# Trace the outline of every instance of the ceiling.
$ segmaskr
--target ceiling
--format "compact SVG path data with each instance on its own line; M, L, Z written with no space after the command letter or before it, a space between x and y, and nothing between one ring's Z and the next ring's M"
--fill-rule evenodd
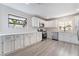
M75 13L79 11L76 9L79 9L79 4L77 3L4 3L2 4L10 7L24 12L30 14L44 19L48 19L62 16Z

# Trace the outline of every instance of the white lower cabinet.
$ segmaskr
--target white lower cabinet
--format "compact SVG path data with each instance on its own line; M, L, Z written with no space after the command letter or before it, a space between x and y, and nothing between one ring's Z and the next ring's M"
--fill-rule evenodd
M39 39L41 42L42 38L42 33L40 32L38 36L39 36Z
M19 38L20 38L21 43L19 44L21 45L20 48L24 48L24 35L22 33Z
M0 55L2 55L2 41L0 36Z
M31 34L31 39L30 37L31 43L31 45L41 41L42 39L42 33L38 32L36 33Z
M23 38L24 40L23 35L15 35L15 50L17 50L21 48L23 48Z
M14 41L13 36L7 36L3 37L3 53L6 54L11 52L14 51Z
M59 34L59 40L62 41L68 42L72 43L79 44L78 41L79 43L77 36L77 34L75 33L68 33L62 32L60 33Z
M24 38L24 46L26 47L30 45L30 40L27 33L26 35L25 33Z
M19 35L16 35L15 38L15 50L20 49L20 42L21 42L19 38Z
M19 49L21 49L36 43L42 40L42 34L40 33L28 33L24 34L20 34L10 35L1 36L0 39L0 54L1 56L3 52L3 55L5 55L15 51ZM3 42L3 43L2 44L2 42Z
M40 32L36 34L36 41L38 42L42 40L42 33Z
M34 44L42 40L42 33L40 32L36 32L38 33L29 33L25 35L24 40L24 45L27 46Z
M31 45L35 43L36 43L36 34L31 34L30 41L31 41Z
M72 43L79 44L78 42L79 42L76 34L72 34L70 37L70 42Z
M42 34L40 33L28 33L30 34L25 34L24 41L24 46L26 47L30 45L34 44L42 40Z
M0 55L2 55L2 47L0 42Z

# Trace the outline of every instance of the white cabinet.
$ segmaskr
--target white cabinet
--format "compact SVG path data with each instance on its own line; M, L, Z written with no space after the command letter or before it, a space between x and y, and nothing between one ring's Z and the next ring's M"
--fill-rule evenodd
M24 37L24 46L26 47L30 45L30 41L29 34L25 34Z
M0 55L2 55L2 50L3 52L4 56L5 55L15 51L19 49L21 49L36 43L42 40L42 33L38 32L38 34L36 31L35 33L31 33L21 34L7 35L3 36L0 37ZM3 41L3 45L2 43Z
M78 41L79 43L77 36L77 34L75 33L61 32L59 34L59 40L62 41L68 42L72 43L79 44Z
M30 38L31 44L31 45L35 43L36 43L36 33L32 33Z
M40 32L36 34L36 42L40 42L42 39L42 33Z
M22 34L18 35L21 36L19 38L21 42L20 44L20 48L23 48L24 46L24 35Z
M0 36L0 55L2 55L2 40Z
M39 27L39 21L40 19L36 17L32 17L32 26L35 27Z
M5 36L1 39L3 39L3 49L4 53L3 51L4 54L9 53L13 51L14 51L14 41L13 36L9 35L11 36L7 35L9 36Z
M42 33L38 32L39 33L30 33L25 35L25 39L24 42L26 48L28 46L34 44L42 40Z
M44 20L36 17L32 17L32 26L35 27L40 27L41 22L42 23L46 26L48 25L46 25L47 23L45 22L48 22Z
M20 44L21 42L19 38L21 36L17 35L15 37L15 50L20 49Z
M26 46L34 44L42 40L42 33L38 32L34 33L29 33L25 38L25 43L26 41L25 46Z
M60 32L59 33L59 40L61 41L70 42L70 36L69 38L70 35L66 33Z
M52 39L53 33L49 31L47 33L47 38Z
M42 33L40 32L38 36L39 36L39 39L41 42L42 38Z
M23 35L15 35L15 50L22 48L23 48L24 43L23 45L23 38L24 40Z

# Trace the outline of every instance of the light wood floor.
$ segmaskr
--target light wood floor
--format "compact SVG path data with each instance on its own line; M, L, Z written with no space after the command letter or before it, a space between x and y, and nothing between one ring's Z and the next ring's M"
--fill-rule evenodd
M79 45L77 45L69 43L58 41L56 41L48 39L49 40L42 41L29 47L23 49L19 51L17 51L14 53L9 54L9 56L78 56L79 54Z

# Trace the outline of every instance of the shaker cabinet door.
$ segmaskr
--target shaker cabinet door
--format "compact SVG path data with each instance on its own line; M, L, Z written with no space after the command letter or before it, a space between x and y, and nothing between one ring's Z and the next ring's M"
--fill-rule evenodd
M24 40L24 46L26 47L30 45L30 40L27 33L26 35L25 33Z
M2 40L0 36L0 57L2 54Z
M36 34L35 33L31 35L31 44L37 43L36 42Z
M37 43L38 42L42 40L42 33L37 33L36 38Z
M21 45L20 48L23 48L24 46L24 35L22 33L19 38L21 42L20 45Z
M19 35L15 35L15 50L22 48L21 47L21 40L19 38L21 37Z
M3 39L3 48L4 54L10 53L10 52L14 51L14 41L13 36L4 36Z
M16 35L15 38L15 50L22 48L23 48L23 35Z

